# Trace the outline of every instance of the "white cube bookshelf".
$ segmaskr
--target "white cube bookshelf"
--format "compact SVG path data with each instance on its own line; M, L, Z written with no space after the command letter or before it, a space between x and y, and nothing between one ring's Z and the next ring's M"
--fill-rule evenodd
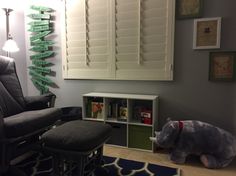
M115 93L107 93L91 92L83 95L83 120L99 121L110 124L113 128L112 133L112 137L107 143L109 144L138 149L146 150L150 151L154 151L154 145L149 139L149 137L154 135L154 131L157 129L158 111L158 95L125 94Z

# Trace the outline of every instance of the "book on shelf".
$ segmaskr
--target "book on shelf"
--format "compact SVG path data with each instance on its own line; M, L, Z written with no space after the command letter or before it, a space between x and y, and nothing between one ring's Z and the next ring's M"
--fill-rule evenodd
M91 102L92 110L91 115L92 113L92 118L101 119L103 118L103 111L104 107L103 109L104 105L103 102Z
M89 118L91 117L92 113L92 108L91 104L92 106L92 101L91 100L87 100L86 103L86 117Z
M119 108L119 115L118 120L123 121L127 121L128 116L128 112L127 107L121 106Z
M127 110L128 111L126 106L122 106L121 103L117 102L111 102L108 104L107 119L110 120L126 121L127 121L128 114Z
M113 103L112 106L112 117L113 117L117 118L118 116L118 104L117 103Z

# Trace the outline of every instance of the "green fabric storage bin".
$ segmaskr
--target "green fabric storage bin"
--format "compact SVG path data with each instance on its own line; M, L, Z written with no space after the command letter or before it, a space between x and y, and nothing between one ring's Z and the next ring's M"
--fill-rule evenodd
M128 147L131 148L135 148L147 150L152 150L152 143L149 138L150 137L152 136L152 127L150 126L131 125L130 125L128 127Z

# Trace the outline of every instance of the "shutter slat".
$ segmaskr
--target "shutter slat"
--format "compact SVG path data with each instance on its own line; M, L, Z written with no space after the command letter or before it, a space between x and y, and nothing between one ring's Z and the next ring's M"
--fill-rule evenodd
M72 32L76 33L83 32L85 33L84 28L85 30L85 26L83 25L67 25L67 33L74 33Z
M142 43L145 44L151 44L160 43L164 43L166 40L166 36L162 35L149 35L151 36L146 36L142 37Z
M138 3L127 3L121 4L121 2L119 6L119 2L117 6L116 5L116 10L120 12L119 13L131 11L137 11L138 13L139 8L138 7Z
M153 44L143 45L142 48L144 50L142 50L144 53L153 52L157 51L158 52L162 51L166 49L166 44L165 43L162 43L158 44Z
M143 8L146 9L155 9L168 7L167 6L168 3L167 0L144 0L143 3Z
M138 44L138 40L137 37L119 37L121 38L117 38L117 40L116 40L118 45L133 45L131 44L135 45L136 44L137 45Z
M94 55L96 54L92 54L88 56L88 58L90 61L105 62L107 61L108 57L108 55L102 54L98 54ZM81 54L77 54L79 55L72 55L67 57L68 62L83 62L85 58L85 53L84 55Z
M85 41L81 40L76 40L78 41L71 41L67 42L67 47L70 47L68 48L73 47L84 47L86 45L86 41L84 40Z
M166 13L167 15L166 10L167 9L160 8L162 9L158 9L152 8L154 9L148 9L142 12L142 16L145 18L160 17L161 18L166 17Z
M162 35L166 35L166 28L167 27L163 26L158 27L160 26L154 26L152 27L147 27L142 29L143 36L148 36L156 34Z
M134 4L139 2L139 0L116 0L116 4L118 5L122 5L121 4L123 5L126 4Z
M99 21L99 23L103 23L107 21L107 16L102 14L103 15L96 14L98 15L90 16L88 18L88 23L95 23Z
M156 60L155 61L165 60L166 56L166 52L164 51L157 51L159 52L154 51L156 52L152 52L144 53L142 54L144 58L144 60L152 61Z
M96 6L94 7L101 6L105 6L103 5L107 3L107 0L88 0L88 4L89 8L91 6ZM80 0L80 1L81 1L82 0Z
M84 62L70 62L72 63L68 63L68 69L77 69L81 68L82 69L86 69L87 67L86 63L85 65ZM97 69L95 70L100 69L106 69L108 65L107 64L106 62L94 62L90 63L90 69Z
M105 31L95 31L93 32L89 32L88 36L89 40L93 40L100 39L100 40L108 38L107 37L107 32Z
M89 16L87 17L92 16L93 17L99 14L101 15L102 14L107 14L107 12L106 7L99 8L95 7L97 8L91 8L87 7L89 8L88 13Z
M117 53L137 53L138 51L138 46L136 45L128 45L124 46L117 46L116 49Z
M137 11L129 11L127 12L123 12L122 14L122 12L116 15L116 19L117 21L124 20L133 20L137 21L138 19L137 15Z
M74 47L72 48L67 48L67 51L68 55L81 54L85 54L85 47Z
M117 61L122 61L120 62L125 61L137 61L138 57L137 53L129 53L125 54L117 54L116 57Z
M138 63L128 62L117 62L117 70L124 70L128 69L132 70L133 69L137 70L141 69L139 70L146 69L158 69L158 68L160 69L165 67L165 61L151 61L149 62L143 62L143 63L139 65Z
M73 55L67 56L67 62L79 61L83 62L81 61L84 61L85 57L85 54L81 55L83 54L76 54L78 55Z
M67 32L67 40L70 41L75 41L76 39L76 41L80 40L85 41L86 39L86 37L85 32Z
M131 29L117 29L116 34L117 37L122 37L133 36L137 36L138 38L138 30L135 28Z
M138 26L139 28L138 23L137 21L129 20L125 20L123 21L117 22L116 25L118 29L134 29L134 28L138 30L139 29Z
M160 27L165 27L166 25L166 21L165 23L166 18L165 17L161 18L155 17L156 18L152 17L154 18L149 18L143 21L142 22L143 27L155 26L152 24L156 24L154 25Z
M107 30L107 25L106 27L107 23L96 23L94 24L89 24L88 29L90 31L103 31Z
M74 16L76 17L70 17L67 21L67 26L77 25L80 24L84 24L85 23L85 19L83 17L79 16Z
M92 54L102 54L107 53L107 46L103 47L105 46L101 47L89 47L88 50L89 55Z

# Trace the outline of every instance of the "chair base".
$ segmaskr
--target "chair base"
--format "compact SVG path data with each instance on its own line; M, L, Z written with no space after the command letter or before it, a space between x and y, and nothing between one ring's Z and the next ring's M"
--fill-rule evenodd
M7 171L3 174L0 176L27 176L27 175L16 167L14 166L10 166Z
M78 152L74 152L63 150L57 150L53 148L48 147L44 147L43 150L53 156L53 175L60 176L69 176L73 175L82 176L88 176L92 175L95 169L101 166L103 159L102 161L103 153L103 145L95 149L91 152L83 152L85 153Z

